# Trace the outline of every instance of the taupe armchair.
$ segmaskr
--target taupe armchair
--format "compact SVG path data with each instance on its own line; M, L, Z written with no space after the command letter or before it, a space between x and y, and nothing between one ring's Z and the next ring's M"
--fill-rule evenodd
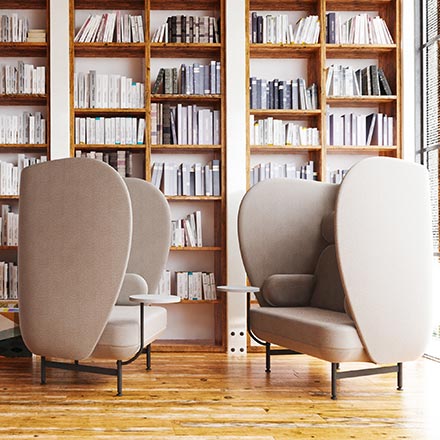
M143 326L140 321L139 307L129 306L128 295L154 292L164 267L170 244L170 211L164 196L150 184L138 179L123 180L109 165L91 159L73 158L53 161L29 167L22 172L20 201L19 285L20 327L24 341L31 352L41 357L41 382L46 383L46 367L84 371L117 376L118 395L122 394L122 366L136 359L166 327L166 310L161 307L146 307L143 311ZM102 358L116 360L116 368L99 367L80 362L90 358ZM52 360L47 358L57 358L66 361ZM149 368L149 351L146 364Z
M238 225L240 246L245 267L251 284L261 289L256 294L260 306L249 310L249 325L252 337L266 347L266 371L270 371L270 356L287 352L282 349L271 349L272 343L296 353L303 353L331 362L332 398L337 396L336 382L338 378L390 372L398 372L398 389L402 389L402 362L414 360L422 354L430 335L431 282L432 250L428 179L426 170L421 166L391 158L371 158L360 162L350 170L341 185L295 180L269 180L258 184L245 195L240 208ZM358 361L383 365L377 368L343 371L339 363Z

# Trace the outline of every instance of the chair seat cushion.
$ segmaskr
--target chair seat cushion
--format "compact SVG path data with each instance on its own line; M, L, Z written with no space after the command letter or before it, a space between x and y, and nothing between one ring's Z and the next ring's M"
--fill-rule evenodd
M360 339L354 323L347 314L313 307L258 307L250 311L251 328L257 337L269 342L309 355L331 362L356 361L370 361Z
M101 337L91 357L96 358L127 360L136 353L140 344L140 313L139 306L115 306L112 312ZM162 307L149 306L144 308L144 347L152 342L166 329L167 321L167 313L166 309Z

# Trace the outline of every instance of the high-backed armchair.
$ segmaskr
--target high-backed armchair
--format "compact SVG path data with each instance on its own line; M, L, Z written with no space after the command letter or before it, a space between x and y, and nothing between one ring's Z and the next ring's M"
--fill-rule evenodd
M430 334L431 276L432 251L427 171L421 166L391 158L371 158L360 162L350 170L341 185L299 180L269 180L258 184L247 193L241 204L238 223L240 246L245 267L251 284L261 289L256 294L260 307L250 309L249 322L253 337L266 346L266 369L270 372L270 355L280 351L271 349L272 343L296 352L311 355L332 363L332 398L336 398L336 379L385 372L398 372L398 388L402 388L402 362L416 359L422 354ZM397 365L353 371L340 371L340 363L355 361Z
M161 307L147 307L144 312L144 323L142 327L138 307L128 307L128 295L147 293L149 287L153 293L164 267L170 244L170 217L169 208L163 195L149 183L136 179L123 180L109 165L90 159L73 158L53 161L29 167L23 171L21 181L19 233L20 241L18 260L19 272L20 327L24 341L32 353L41 356L41 381L46 382L46 366L115 375L118 379L118 394L122 394L122 365L130 362L166 328L166 310ZM116 359L116 369L99 367L78 363L89 358ZM46 358L58 358L74 361L73 363L54 361Z

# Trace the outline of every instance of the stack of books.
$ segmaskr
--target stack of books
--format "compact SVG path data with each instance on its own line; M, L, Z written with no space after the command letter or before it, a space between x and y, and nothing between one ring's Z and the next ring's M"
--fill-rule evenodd
M133 177L133 155L132 151L126 150L120 150L112 152L108 152L92 151L85 152L79 149L75 151L75 157L83 157L90 158L105 162L111 166L123 177Z
M216 286L214 273L198 272L186 272L182 271L180 272L176 272L176 288L178 296L183 299L196 300L217 300L216 291Z
M27 40L29 25L28 18L20 18L17 13L10 14L12 15L2 14L0 21L0 42L26 42Z
M39 43L43 43L46 42L46 31L43 29L29 29L27 38L27 42Z
M36 112L33 114L29 112L23 112L18 115L0 115L0 144L46 144L46 121L43 117L41 112Z

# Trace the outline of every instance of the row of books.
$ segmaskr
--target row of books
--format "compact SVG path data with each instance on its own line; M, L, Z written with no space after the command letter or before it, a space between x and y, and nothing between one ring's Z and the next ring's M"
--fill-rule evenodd
M91 144L114 145L143 145L145 138L145 119L132 117L114 117L110 118L102 117L75 117L75 144Z
M0 21L0 42L26 42L28 37L29 23L27 17L19 17L17 13L12 13L11 15L5 14L2 15Z
M393 39L385 21L379 16L374 17L365 13L359 14L344 21L339 13L331 12L326 15L327 22L326 37L326 42L330 44L369 44L380 45L393 44Z
M18 299L18 268L16 263L0 261L0 299Z
M320 145L319 129L302 126L295 122L285 121L270 117L263 119L255 120L255 115L250 115L250 145L257 145L292 146L301 146Z
M250 105L251 109L275 109L312 110L317 109L319 104L318 97L318 88L315 83L308 87L304 78L300 78L293 80L283 80L275 79L271 81L254 77L250 77Z
M383 69L375 65L371 65L364 68L355 70L351 66L333 65L327 69L326 92L327 96L366 96L370 95L377 96L389 96L393 94L389 84Z
M215 278L214 273L198 272L188 272L180 271L176 273L176 292L179 297L183 299L196 300L217 300Z
M40 156L39 158L33 157L29 157L21 153L17 155L17 164L0 160L0 195L19 195L19 188L21 173L23 169L34 164L47 161L47 156Z
M268 179L277 178L302 179L307 180L316 180L316 174L314 170L314 161L309 161L308 163L302 166L298 167L293 163L277 163L271 162L258 164L253 166L250 171L250 187L260 182Z
M184 163L179 164L171 162L154 162L152 166L152 184L163 191L166 196L221 196L220 160L215 159L210 161L206 164L196 163L192 164Z
M145 42L144 34L143 17L139 15L122 14L120 11L100 14L89 14L88 16L74 37L74 42L86 43L89 42L107 42L130 43Z
M369 145L386 146L392 146L394 138L394 117L381 113L373 113L366 115L349 113L341 115L331 114L328 115L328 122L327 141L328 145L369 146Z
M198 210L182 218L176 220L172 220L172 233L171 246L176 247L203 247L202 222L202 218L201 211Z
M36 112L33 114L29 112L24 112L18 115L0 115L0 144L46 144L46 121L43 117L41 112Z
M22 61L18 61L17 66L11 65L0 65L0 94L45 94L46 75L45 66L39 66L35 67L31 64L26 64Z
M116 74L98 74L94 69L86 73L82 72L74 73L74 108L144 108L145 104L145 83L135 82L132 78Z
M11 211L11 207L7 204L3 204L1 207L0 228L0 242L2 246L18 246L18 221L19 215Z
M126 150L119 150L112 152L88 151L86 152L76 148L75 153L75 157L82 157L94 159L99 160L108 164L114 168L122 177L133 177L133 155L132 151Z
M175 68L160 68L157 76L152 88L152 94L179 94L196 95L217 94L221 94L221 68L220 61L212 60L207 66L196 62L192 65L181 64L179 71Z
M209 16L194 16L178 15L168 17L166 23L162 24L152 35L151 42L156 43L220 43L219 23L215 17Z
M313 44L319 42L320 26L318 15L312 15L302 18L296 23L295 27L288 23L288 18L287 14L271 15L273 14L259 15L252 11L250 19L250 30L251 28L250 39L250 43L277 44Z
M185 106L181 104L177 104L177 106L164 103L151 103L151 143L154 145L171 144L182 145L216 145L220 144L220 111L215 109L201 108L196 105L191 105Z
M327 180L330 183L337 184L341 184L344 178L348 171L347 169L338 169L334 170L328 171Z

